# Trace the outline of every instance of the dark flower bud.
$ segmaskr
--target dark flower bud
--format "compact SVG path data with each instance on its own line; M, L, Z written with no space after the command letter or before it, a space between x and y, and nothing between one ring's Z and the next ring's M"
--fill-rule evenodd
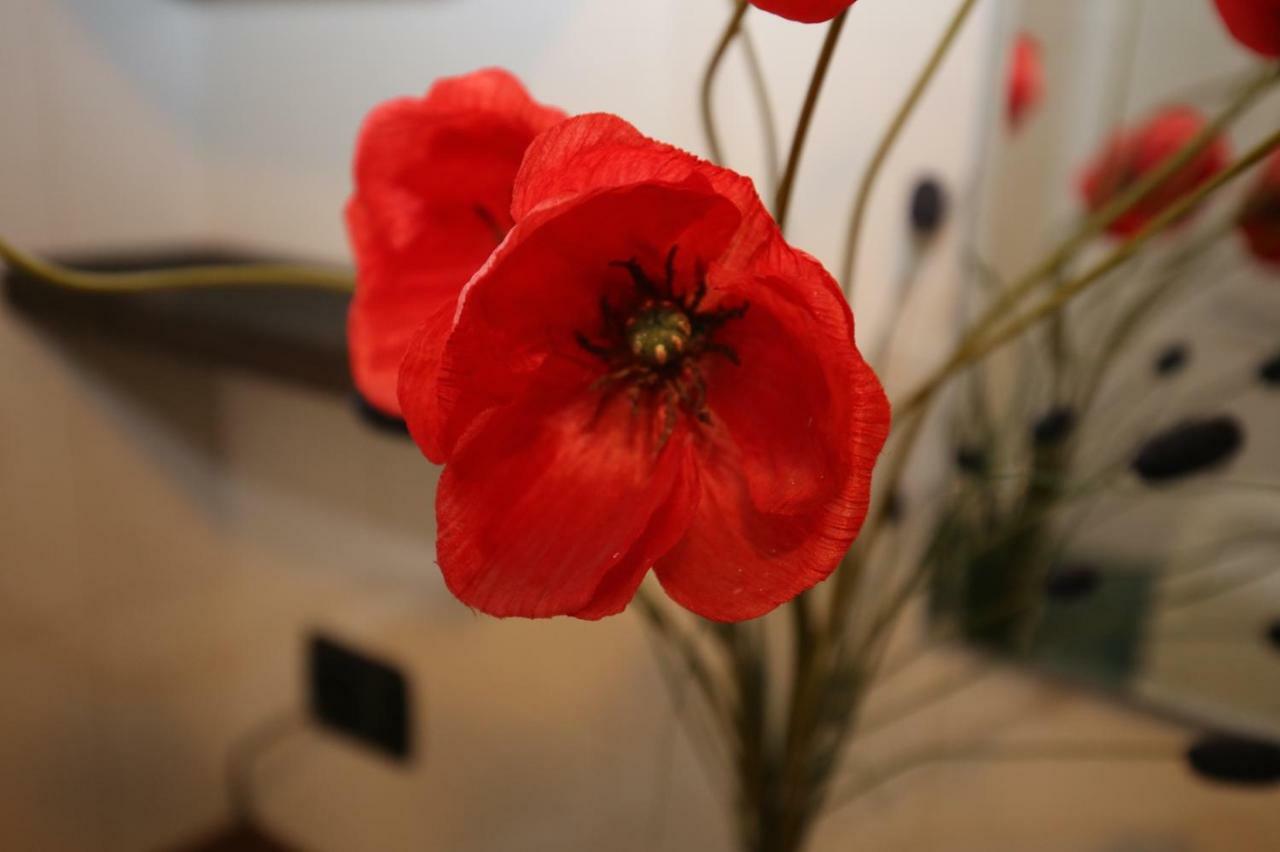
M904 502L900 492L896 490L892 490L885 496L884 517L888 522L896 524L901 520L905 512Z
M988 469L988 460L985 451L980 448L969 445L962 445L956 449L955 462L960 471L976 476L983 475Z
M913 191L910 204L910 228L917 238L927 239L935 235L945 222L948 202L945 190L940 182L931 176L919 179Z
M1075 564L1063 566L1052 571L1047 578L1045 589L1048 597L1060 600L1075 600L1089 595L1097 588L1101 580L1099 571L1094 566L1087 564Z
M1217 783L1237 785L1258 786L1280 783L1280 746L1270 742L1227 735L1213 735L1202 738L1188 750L1187 758L1192 770L1203 779Z
M1202 472L1218 466L1230 460L1243 447L1244 435L1242 427L1234 417L1224 415L1210 418L1186 420L1152 437L1141 447L1131 463L1132 470L1142 479L1151 483L1167 481Z
M408 436L408 429L404 421L400 418L389 415L376 408L358 392L352 391L352 404L356 413L363 422L377 431L404 436Z
M1261 382L1267 385L1274 386L1280 386L1280 352L1278 352L1260 365L1258 369L1258 377Z
M1038 446L1048 446L1057 444L1069 437L1076 425L1076 414L1072 408L1065 406L1057 406L1039 419L1033 426L1033 441Z
M1268 625L1266 633L1268 641L1278 650L1280 650L1280 618L1277 618Z
M1179 372L1185 367L1190 355L1189 347L1184 343L1174 343L1165 348L1157 357L1154 364L1154 372L1160 376L1170 376Z

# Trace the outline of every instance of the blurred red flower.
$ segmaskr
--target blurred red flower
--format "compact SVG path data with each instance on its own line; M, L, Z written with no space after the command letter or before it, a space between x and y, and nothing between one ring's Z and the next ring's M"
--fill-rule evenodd
M1043 100L1045 84L1040 42L1033 36L1022 32L1015 40L1008 69L1007 92L1007 120L1010 130L1017 131L1030 113Z
M1183 149L1205 128L1207 123L1199 112L1188 106L1174 106L1163 110L1138 127L1117 131L1084 173L1081 180L1081 191L1089 211L1096 211L1126 191ZM1230 157L1230 147L1225 137L1218 136L1208 147L1115 221L1108 229L1114 236L1131 237L1168 207L1212 178L1226 166Z
M1266 57L1280 57L1280 0L1215 0L1219 12L1234 38L1250 49Z
M509 213L514 178L529 143L538 132L566 118L563 112L534 102L516 78L502 70L490 69L436 82L424 98L399 98L380 105L370 113L359 134L354 169L355 191L346 208L347 226L356 261L358 283L347 321L350 366L357 389L372 406L389 415L400 416L396 387L400 362L414 334L425 321L431 324L430 336L441 338L446 334L460 290L498 244L512 224Z
M1269 158L1253 188L1246 199L1238 220L1247 245L1254 256L1265 263L1280 266L1280 151Z
M643 136L618 117L597 114L570 119L535 139L515 182L512 231L464 290L443 348L427 328L418 334L401 368L400 399L411 433L429 458L446 464L437 496L437 557L449 589L467 605L496 616L600 618L623 610L651 566L671 598L707 618L730 622L760 616L829 576L857 534L866 512L872 469L887 434L890 413L881 386L854 346L853 317L836 283L814 258L787 245L748 179Z
M857 0L749 0L755 7L794 21L809 23L816 23L831 20L853 4Z

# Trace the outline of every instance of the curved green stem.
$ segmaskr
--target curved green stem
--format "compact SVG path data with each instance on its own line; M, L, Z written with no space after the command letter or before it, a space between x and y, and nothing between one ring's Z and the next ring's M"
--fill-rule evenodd
M784 230L802 155L820 94L841 34L849 13L847 9L838 15L829 26L810 81L796 126L784 172L776 194L774 215L779 227Z
M765 173L767 190L770 194L776 189L779 179L779 144L777 136L777 123L774 109L764 74L762 61L748 30L743 26L741 33L742 45L758 109L765 157Z
M14 269L43 282L68 289L106 293L203 288L208 287L290 287L348 292L354 290L354 277L349 271L327 267L277 264L246 264L199 266L135 272L108 273L79 271L48 262L26 253L0 238L0 259Z
M703 75L700 91L700 106L704 132L707 142L711 160L717 164L723 164L723 151L716 126L712 100L714 84L720 67L727 52L740 30L749 6L746 0L740 0L737 5L711 56Z
M849 231L842 260L840 281L844 284L846 294L851 297L853 290L853 276L860 239L870 199L879 174L905 126L949 51L977 0L963 0L939 42L902 103L877 147L864 173L851 213Z

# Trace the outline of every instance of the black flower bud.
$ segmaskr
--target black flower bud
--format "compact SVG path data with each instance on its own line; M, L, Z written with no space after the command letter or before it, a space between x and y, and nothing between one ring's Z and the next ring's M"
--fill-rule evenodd
M981 448L970 445L961 445L956 449L955 458L956 465L961 471L974 476L984 475L988 468L988 460L985 451Z
M1278 650L1280 650L1280 618L1277 618L1268 625L1266 632L1267 640Z
M1050 446L1060 443L1070 436L1075 427L1077 420L1074 410L1067 406L1057 406L1036 421L1033 427L1033 441L1038 446Z
M1235 417L1224 415L1210 418L1186 420L1152 437L1141 447L1131 463L1132 470L1141 478L1150 483L1163 482L1206 471L1229 461L1244 445L1244 431Z
M1280 782L1280 747L1271 742L1227 735L1212 735L1201 739L1189 749L1187 756L1191 769L1198 775L1208 781L1225 784L1255 786L1271 785Z
M909 219L911 230L916 237L923 240L932 237L940 230L946 219L948 202L944 187L938 180L930 176L917 181L911 196Z
M1184 343L1173 343L1166 347L1157 357L1153 365L1155 373L1160 376L1171 376L1181 371L1186 365L1190 356L1190 350L1188 345Z
M1090 595L1098 586L1101 580L1100 573L1096 567L1088 564L1074 564L1060 567L1052 571L1047 578L1045 587L1046 593L1050 598L1061 600L1076 600Z
M1275 387L1280 387L1280 352L1278 352L1258 366L1258 378L1263 384Z
M900 522L905 513L904 501L899 491L895 489L889 492L885 497L884 516L889 523L896 524Z

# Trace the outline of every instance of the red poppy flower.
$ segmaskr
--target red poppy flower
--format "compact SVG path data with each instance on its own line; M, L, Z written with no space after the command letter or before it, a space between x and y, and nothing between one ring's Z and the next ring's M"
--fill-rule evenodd
M852 5L857 0L748 0L757 8L791 20L806 23L817 23L831 20Z
M400 361L419 326L429 320L443 339L460 290L500 241L511 224L509 209L514 178L528 145L537 133L566 117L561 111L535 103L516 79L504 70L490 69L438 81L424 98L399 98L379 106L367 117L359 136L354 169L355 189L345 214L356 261L358 282L348 319L349 358L356 387L369 403L385 414L400 416L396 387Z
M1280 266L1280 153L1276 153L1269 158L1257 182L1247 198L1239 216L1239 224L1249 249L1256 258L1268 264Z
M1010 130L1015 132L1019 129L1031 110L1038 106L1043 98L1045 85L1040 42L1030 34L1022 33L1015 40L1008 71L1006 116Z
M1219 12L1234 38L1250 49L1266 57L1280 57L1280 0L1215 0Z
M535 139L517 178L512 211L516 226L464 290L447 341L440 347L427 330L418 334L401 367L400 400L411 433L429 458L446 463L437 494L437 557L448 586L465 604L497 616L600 618L623 610L651 566L671 598L707 618L728 621L757 617L826 578L854 540L866 511L872 468L888 431L889 411L880 383L855 349L852 315L836 283L816 260L786 244L749 180L653 140L611 115L572 118Z
M1199 112L1189 106L1175 106L1164 110L1139 127L1118 131L1081 177L1081 192L1090 211L1097 210L1127 190L1189 144L1207 125ZM1211 179L1226 166L1230 156L1229 145L1224 137L1219 137L1189 163L1178 171L1110 226L1109 233L1122 237L1132 236L1169 206Z

